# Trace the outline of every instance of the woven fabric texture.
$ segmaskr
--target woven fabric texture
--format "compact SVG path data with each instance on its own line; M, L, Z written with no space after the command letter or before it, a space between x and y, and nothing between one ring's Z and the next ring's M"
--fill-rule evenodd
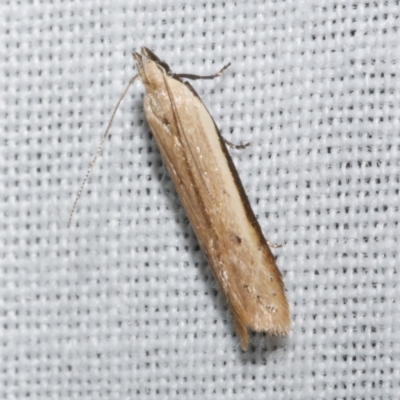
M182 1L178 0L97 1L3 0L0 6L1 117L0 158L0 399L397 399L400 392L399 232L400 146L400 8L399 1L321 0ZM232 65L218 80L193 82L225 138L234 143L252 143L246 150L229 150L267 240L285 245L272 251L284 278L293 324L289 336L283 341L252 333L248 352L242 352L226 305L184 213L143 115L143 84L135 82L116 115L109 137L81 197L69 229L67 225L71 207L118 98L135 71L131 53L145 44L177 72L212 74L230 61Z

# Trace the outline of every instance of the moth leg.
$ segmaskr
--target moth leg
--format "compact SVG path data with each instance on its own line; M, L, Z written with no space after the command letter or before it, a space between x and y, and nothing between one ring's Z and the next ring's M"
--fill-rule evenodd
M202 75L188 74L176 74L179 78L196 80L199 79L213 79L218 77L222 75L227 68L232 64L230 63L226 65L220 70L216 73L211 75L201 76ZM225 144L234 149L244 149L250 145L250 142L243 145L237 145L223 138Z
M267 243L270 248L278 248L283 247L283 244L272 243L267 240Z
M232 64L230 63L229 63L226 65L220 70L216 73L211 75L207 75L201 76L203 75L189 74L176 74L179 78L195 80L200 79L213 79L218 77L222 75L227 68Z
M223 139L225 143L225 144L234 149L244 149L248 147L251 143L249 142L245 144L241 145L237 145L231 142L224 138Z

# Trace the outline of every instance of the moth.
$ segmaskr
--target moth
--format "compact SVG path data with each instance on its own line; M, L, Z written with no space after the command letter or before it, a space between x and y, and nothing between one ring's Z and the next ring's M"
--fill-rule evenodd
M212 78L221 74L224 69L212 76L201 77L196 75L172 73L170 67L147 48L143 47L140 52L132 53L138 72L131 82L139 76L145 88L144 110L147 121L171 178L196 236L224 296L243 350L248 350L248 329L273 335L286 335L290 328L290 317L281 274L276 265L271 251L253 212L237 172L227 149L226 144L209 112L194 89L185 79ZM87 173L89 174L98 155L99 149ZM116 107L126 93L127 88ZM115 108L111 121L115 114ZM104 135L100 148L104 141Z

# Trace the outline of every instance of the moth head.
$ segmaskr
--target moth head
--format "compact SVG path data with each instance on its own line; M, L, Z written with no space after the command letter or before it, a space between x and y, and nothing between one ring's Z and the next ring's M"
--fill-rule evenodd
M163 74L170 74L170 67L166 63L162 61L151 51L147 47L142 47L140 52L133 52L132 56L133 56L138 72L143 83L145 85L153 86L154 87L161 83L161 81Z
M141 47L141 48L140 52L133 52L133 57L137 65L138 59L142 59L142 63L148 61L152 61L162 68L164 69L167 74L171 74L171 70L168 64L156 56L151 50L146 47Z

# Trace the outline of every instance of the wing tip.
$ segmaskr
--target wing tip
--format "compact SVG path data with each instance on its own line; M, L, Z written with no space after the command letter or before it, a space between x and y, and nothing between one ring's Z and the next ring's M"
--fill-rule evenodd
M248 347L248 329L249 329L255 332L263 332L271 336L277 336L282 337L287 336L291 328L291 322L289 314L288 308L279 313L279 315L274 314L271 318L264 319L263 321L256 323L253 321L245 321L245 318L241 318L237 315L234 316L234 326L236 333L239 338L241 345L243 351L247 351Z

